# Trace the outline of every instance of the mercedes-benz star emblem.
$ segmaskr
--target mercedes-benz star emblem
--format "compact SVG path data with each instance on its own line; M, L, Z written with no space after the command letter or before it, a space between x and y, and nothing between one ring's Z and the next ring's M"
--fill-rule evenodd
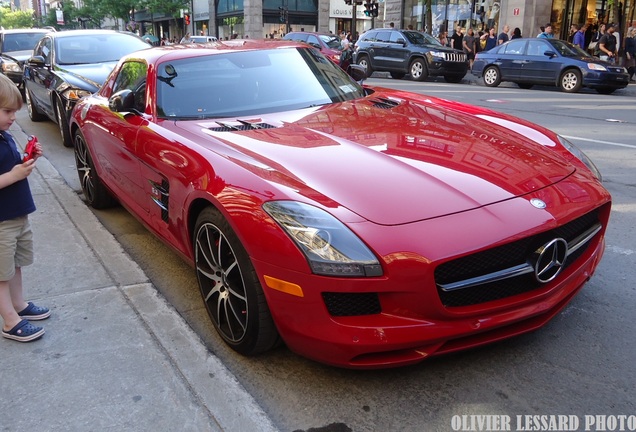
M536 198L532 198L530 201L531 205L538 209L542 209L546 208L546 204L543 200Z
M550 241L535 251L538 256L534 268L535 276L538 281L542 283L546 283L552 281L561 272L568 254L568 243L562 238L557 238Z

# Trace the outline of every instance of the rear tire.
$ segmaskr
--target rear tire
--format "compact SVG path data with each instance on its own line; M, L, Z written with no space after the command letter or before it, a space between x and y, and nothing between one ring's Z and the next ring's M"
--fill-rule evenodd
M497 87L501 82L501 76L499 71L497 67L493 66L489 66L484 70L483 75L483 79L486 86L491 87Z
M28 114L30 119L35 122L39 122L45 120L46 116L40 112L37 108L33 103L30 91L25 88L25 95L26 103Z

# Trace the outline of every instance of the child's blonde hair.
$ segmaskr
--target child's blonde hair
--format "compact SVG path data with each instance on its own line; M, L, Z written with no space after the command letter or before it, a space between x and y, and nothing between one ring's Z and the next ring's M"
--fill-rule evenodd
M22 108L23 103L22 96L19 90L14 82L3 74L0 74L0 108L5 109L18 110Z

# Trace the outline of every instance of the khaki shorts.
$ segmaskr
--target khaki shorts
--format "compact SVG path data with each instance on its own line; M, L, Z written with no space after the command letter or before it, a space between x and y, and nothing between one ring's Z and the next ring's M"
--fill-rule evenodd
M0 221L0 281L9 281L15 276L15 267L23 267L32 264L34 255L33 250L33 236L28 217L24 216L19 218L4 221Z

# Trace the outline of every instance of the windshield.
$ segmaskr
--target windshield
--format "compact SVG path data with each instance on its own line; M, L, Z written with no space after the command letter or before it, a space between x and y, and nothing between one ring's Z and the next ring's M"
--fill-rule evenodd
M593 57L583 50L578 46L565 41L559 40L552 40L552 44L557 51L564 57Z
M341 43L340 39L336 36L324 35L319 35L320 39L330 48L335 49L340 49L341 47Z
M99 63L115 62L125 55L138 50L150 47L147 43L132 34L120 33L112 33L110 34L85 34L69 37L60 37L55 39L56 53L56 63L62 65L92 64Z
M39 40L43 37L45 33L43 32L41 33L9 33L4 35L2 50L4 52L23 51L27 51L32 50Z
M418 45L431 44L441 46L443 45L435 38L425 33L414 31L405 31L404 34L407 39L410 43Z
M230 52L171 61L159 65L157 72L157 113L159 117L179 119L237 117L298 109L355 99L363 96L363 89L337 66L313 48L287 48L281 49Z

